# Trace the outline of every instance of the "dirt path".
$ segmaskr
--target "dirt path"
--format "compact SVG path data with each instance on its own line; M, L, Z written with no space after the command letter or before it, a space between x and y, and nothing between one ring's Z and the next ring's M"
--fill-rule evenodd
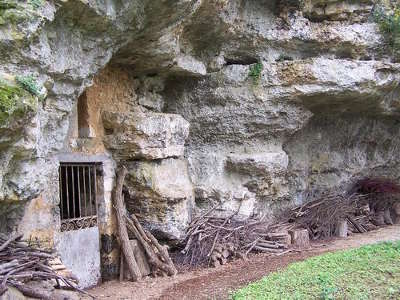
M400 240L400 224L383 228L364 234L360 234L354 235L346 239L336 239L325 243L314 243L312 249L298 253L290 253L284 256L274 257L262 254L253 256L249 261L245 261L239 260L227 265L214 269L206 269L180 274L173 278L149 278L137 283L112 281L106 283L89 291L99 299L136 299L140 300L149 299L226 299L231 292L253 281L257 280L271 272L284 267L293 262L297 261L326 252L358 247L364 245L384 241L389 241Z

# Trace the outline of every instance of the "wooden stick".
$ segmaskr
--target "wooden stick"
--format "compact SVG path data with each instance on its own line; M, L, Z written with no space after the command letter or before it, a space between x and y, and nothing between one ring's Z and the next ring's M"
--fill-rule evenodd
M136 227L134 223L131 219L126 216L125 216L128 229L131 231L142 245L147 255L149 260L149 264L153 266L154 267L166 272L170 275L175 275L176 271L175 267L171 268L172 267L168 265L160 260L157 256L157 255L150 245L144 238Z
M171 258L170 257L166 248L166 247L160 245L155 237L147 230L145 230L145 231L153 244L155 245L158 250L162 255L164 259L167 263L169 270L169 275L175 276L178 272L174 265Z
M165 247L161 246L156 238L152 235L150 231L147 230L142 227L134 214L132 214L131 217L133 221L136 228L138 228L140 233L145 235L148 241L154 245L161 255L163 257L164 261L166 261L173 271L171 275L175 275L177 272L173 263Z
M124 260L123 253L121 250L120 259L120 269L119 280L121 283L124 279Z
M278 249L274 249L257 246L254 246L254 249L264 252L280 253L282 252L282 251Z
M117 175L117 179L114 195L114 204L116 212L117 220L118 224L119 234L121 242L122 251L126 259L128 269L131 274L133 281L138 281L141 277L140 269L137 264L131 244L129 238L126 225L125 212L126 210L124 204L122 190L123 185L125 177L127 173L127 169L123 166L118 170Z
M247 258L247 256L253 249L256 245L258 241L260 238L260 237L258 238L252 242L248 250L246 251L245 255Z
M43 291L36 288L30 287L24 284L16 282L17 281L11 281L10 284L16 288L23 294L26 296L31 297L37 298L45 300L50 300L52 299L50 295L51 294L47 292L47 293Z
M17 234L15 235L10 238L4 243L0 246L0 252L4 250L9 244L18 239L22 238L23 235L21 234Z

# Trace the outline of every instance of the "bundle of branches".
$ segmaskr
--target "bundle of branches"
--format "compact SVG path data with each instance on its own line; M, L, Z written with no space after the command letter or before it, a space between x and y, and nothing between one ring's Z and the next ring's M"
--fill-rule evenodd
M269 221L259 220L253 218L249 218L245 220L237 220L234 218L237 212L225 218L213 216L212 212L216 207L213 208L193 220L187 230L185 237L182 242L185 246L181 253L184 256L178 259L182 265L197 266L202 265L204 266L225 264L230 257L245 257L251 252L257 252L280 253L284 251L288 248L288 229L293 226L289 224L278 223L274 225Z
M318 239L331 237L335 232L339 220L344 220L353 215L357 209L360 201L362 201L365 196L354 194L347 196L339 195L335 193L331 193L316 198L301 205L295 207L284 212L281 218L285 219L288 222L294 224L296 228L304 228L308 230L310 238L314 240Z
M116 211L119 230L119 235L121 243L122 253L124 256L131 278L135 281L140 279L142 275L134 254L134 250L129 240L128 230L132 233L138 241L143 247L153 275L169 275L171 276L176 275L177 271L169 255L166 247L159 244L156 238L147 230L141 226L135 215L128 215L125 205L122 190L124 180L128 170L123 166L117 173L117 183L114 196L114 204Z
M194 219L188 228L185 237L182 242L185 246L181 252L183 257L178 255L176 259L180 264L192 266L203 265L213 265L224 264L228 258L233 256L244 257L251 252L260 251L274 253L283 253L290 243L289 231L307 229L310 239L315 240L337 235L341 236L337 231L344 227L346 232L356 232L363 233L375 229L378 225L390 224L390 217L387 210L382 210L381 206L386 207L391 205L393 201L393 195L400 193L400 187L391 180L366 178L357 182L351 191L344 196L335 192L326 192L321 195L315 195L304 204L284 210L275 220L268 221L258 220L252 218L240 221L235 219L235 214L225 218L213 216L212 213L215 207ZM397 218L400 218L400 204L396 208ZM379 216L383 221L377 221L377 211Z
M336 233L340 222L343 221L347 222L349 232L362 233L375 229L379 226L387 224L393 224L391 213L395 202L399 202L400 186L390 179L382 178L365 178L356 182L346 195L342 195L335 193L330 193L316 197L312 200L289 210L284 213L284 217L287 221L296 225L296 227L302 227L307 229L311 239L327 238Z
M31 297L43 299L52 299L51 294L48 290L38 288L28 284L29 282L46 281L52 281L59 287L76 290L82 292L76 285L76 279L69 275L65 275L65 268L57 257L51 251L43 250L30 246L28 243L21 241L22 235L16 235L9 238L0 235L0 296L8 289L7 286L13 286L25 295Z

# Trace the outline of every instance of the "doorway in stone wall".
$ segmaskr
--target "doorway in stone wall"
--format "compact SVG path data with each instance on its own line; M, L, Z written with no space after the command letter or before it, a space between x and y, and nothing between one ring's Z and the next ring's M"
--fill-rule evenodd
M103 197L103 168L102 163L96 162L61 162L59 166L59 193L60 229L58 249L63 262L78 279L80 287L88 287L98 284L100 280L100 239L98 225L98 205Z

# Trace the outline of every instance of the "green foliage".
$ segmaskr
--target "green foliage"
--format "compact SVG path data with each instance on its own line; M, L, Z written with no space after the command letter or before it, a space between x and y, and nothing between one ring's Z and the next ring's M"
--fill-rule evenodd
M39 9L37 8L41 7L42 3L42 0L30 0L29 3L34 9Z
M30 0L26 1L10 0L0 0L0 25L12 25L13 30L18 31L22 29L15 26L20 25L26 21L36 18L40 17L40 13L36 11L43 5L43 0Z
M261 78L262 73L263 69L263 65L261 62L257 62L257 63L250 66L249 73L248 77L252 78L254 84L258 84Z
M374 11L373 16L375 21L378 25L381 32L385 37L387 41L389 46L394 50L400 49L400 6L393 9L385 10L383 6L377 6Z
M330 277L323 273L318 276L319 283L321 286L321 294L320 296L321 300L334 300L335 298L335 293L339 292L338 291L338 288L335 287Z
M23 88L27 91L31 93L32 95L37 96L40 98L41 95L39 86L37 85L36 80L32 77L34 76L28 75L30 76L16 76L16 82Z
M11 120L17 120L25 116L29 112L35 112L37 108L38 101L38 97L34 96L19 85L15 83L13 79L7 79L0 77L0 125L4 125L6 123Z
M18 99L23 96L24 92L22 89L17 86L13 86L8 84L4 81L0 79L0 124L4 122L6 120L8 116L14 112L18 105Z
M400 242L394 243L383 243L361 247L361 248L330 253L308 259L302 262L292 264L284 270L272 273L263 279L237 291L233 296L234 300L249 299L264 299L268 300L281 299L289 300L294 299L321 299L325 300L340 299L358 300L363 299L400 299Z
M22 21L25 17L25 13L16 0L4 0L4 1L0 1L0 25L7 24L17 24Z
M13 1L4 0L0 2L0 9L6 9L17 8L17 3L14 1Z

